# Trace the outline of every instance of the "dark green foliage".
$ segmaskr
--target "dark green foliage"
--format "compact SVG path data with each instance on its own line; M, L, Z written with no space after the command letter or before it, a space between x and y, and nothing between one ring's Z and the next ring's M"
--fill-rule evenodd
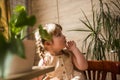
M21 35L22 33L22 29L23 31L25 26L26 27L33 26L35 24L36 20L35 16L29 16L26 11L24 6L17 6L16 9L15 14L13 14L8 24L9 31L8 38L7 38L2 34L4 33L0 33L0 52L1 50L0 55L0 77L4 78L6 76L6 72L4 72L5 70L6 65L9 66L5 63L7 63L6 61L11 59L12 58L8 59L5 58L9 58L10 54L13 55L11 54L15 55L13 54L17 55L22 58L25 58L25 53L23 44ZM2 20L1 9L0 7L0 21ZM0 26L3 26L3 24L1 21ZM20 35L20 37L17 36Z
M23 30L27 28L28 27L33 27L34 23L35 25L36 19L34 15L29 16L27 12L26 11L24 6L19 6L21 5L17 6L14 10L14 14L12 15L8 24L9 34L8 33L8 38L7 38L2 34L4 33L0 33L0 77L4 79L4 77L5 79L7 75L6 68L9 68L10 64L11 61L13 56L16 55L20 57L25 59L26 58L25 54L25 50L23 49L25 49L23 43L23 39L29 36L35 32L32 32L27 35L23 35ZM51 40L51 35L48 34L46 30L43 29L41 25L39 27L40 35L43 37L40 37L46 40ZM0 21L2 20L1 9L0 7ZM0 22L0 26L3 26L3 24L4 23Z
M111 1L111 4L115 6L115 8L112 6L108 4L110 3L103 3L102 0L99 0L99 10L95 10L94 7L93 0L91 0L92 10L92 20L93 18L92 22L93 22L92 24L91 21L87 18L86 14L82 11L86 20L86 21L81 20L81 21L85 26L86 27L88 28L86 29L76 29L71 31L80 31L89 32L85 39L84 38L84 43L83 48L87 48L87 59L89 55L93 55L92 57L93 59L102 60L106 60L106 56L105 55L106 53L110 53L112 50L116 52L118 55L119 61L120 59L120 4L118 0L116 0L116 2ZM116 13L114 13L114 10L116 10Z

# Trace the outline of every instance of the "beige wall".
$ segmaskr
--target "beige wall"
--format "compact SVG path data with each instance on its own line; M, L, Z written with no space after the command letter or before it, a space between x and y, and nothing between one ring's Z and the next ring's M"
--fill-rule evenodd
M31 9L32 13L32 14L36 15L37 19L37 23L35 27L37 27L39 24L52 23L50 22L59 23L63 26L63 31L65 35L66 35L68 40L74 40L76 41L78 46L80 47L83 45L81 45L83 38L84 40L84 35L86 35L85 33L77 32L70 32L67 30L83 27L83 25L80 21L79 19L83 19L83 15L81 11L81 8L90 18L91 14L90 0L32 0L32 11Z
M31 10L32 14L36 15L37 19L37 25L36 23L35 27L38 27L39 24L52 23L50 22L59 23L63 26L63 31L65 35L66 35L68 40L74 40L76 41L79 48L81 49L82 43L82 42L86 36L87 34L83 32L71 32L67 30L69 30L79 28L85 28L83 24L82 23L81 21L80 23L80 19L84 20L84 17L81 10L83 10L91 21L92 21L91 15L92 17L91 10L91 0L31 0L32 6L31 4L32 8ZM96 3L94 4L97 4L98 0L92 0ZM104 1L109 1L107 0L106 0Z

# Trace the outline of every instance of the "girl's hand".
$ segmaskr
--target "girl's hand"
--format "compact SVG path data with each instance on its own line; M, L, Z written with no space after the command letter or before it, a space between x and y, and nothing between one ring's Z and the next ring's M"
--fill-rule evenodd
M73 41L68 41L66 47L68 50L72 51L76 49L76 43Z
M84 56L83 55L77 47L75 42L73 41L68 41L66 45L66 48L70 50L72 52L73 56L72 55L73 64L80 70L86 70L88 66L87 62Z

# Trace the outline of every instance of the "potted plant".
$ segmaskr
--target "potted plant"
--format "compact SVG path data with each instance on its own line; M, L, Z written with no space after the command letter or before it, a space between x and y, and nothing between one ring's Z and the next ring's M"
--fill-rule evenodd
M36 20L35 16L34 15L30 16L28 15L26 10L24 6L20 6L20 5L16 7L14 11L14 14L12 15L8 24L8 29L9 33L8 34L8 38L5 37L1 31L0 34L0 77L4 79L7 77L9 72L8 73L10 65L14 65L10 63L14 60L13 59L14 55L16 55L21 58L25 59L26 58L24 45L23 42L24 38L29 37L27 36L34 33L34 31L27 35L23 35L23 31L28 27L32 27L35 24ZM41 25L39 26L39 30L41 34L39 35L43 36L41 37L47 40L51 39L50 35L48 35L48 33L44 30L43 29ZM2 12L0 7L0 21L3 20L2 19ZM2 25L3 27L3 24L1 21L0 24L0 26Z
M99 0L99 8L97 9L94 8L98 8L93 4L93 0L91 0L92 10L92 21L88 19L87 15L82 11L84 15L85 19L85 21L83 20L80 21L85 25L86 29L79 29L69 30L72 31L80 31L87 32L88 34L84 40L83 43L83 48L86 48L87 50L86 54L86 58L89 59L88 62L88 67L87 71L84 72L88 72L89 74L92 69L94 74L95 71L100 71L102 65L103 71L111 73L109 72L113 73L110 75L107 75L107 73L106 73L107 77L104 77L105 79L107 78L107 80L111 79L111 76L113 74L116 76L118 73L119 75L119 69L120 62L119 64L120 58L120 4L119 0L113 0L109 3L103 3L102 0ZM115 54L115 59L113 55L112 57L114 58L114 61L110 59L108 59L110 54ZM113 71L109 70L110 67L111 70L111 68L115 69ZM99 74L97 73L95 73L94 76ZM112 76L115 80L116 77ZM118 80L120 77L120 76L118 76ZM98 64L100 65L95 65ZM102 75L101 73L100 75ZM94 69L96 70L93 70Z
M15 10L15 14L12 15L9 23L8 24L9 28L8 26L8 38L7 38L2 34L4 33L0 33L0 48L1 52L0 57L1 55L0 62L0 76L3 78L7 76L8 75L7 72L8 74L8 69L10 66L11 62L13 58L13 55L17 55L22 58L23 58L27 57L25 56L25 52L23 51L25 51L24 46L22 41L24 38L25 37L21 34L24 32L22 32L25 28L26 27L33 26L35 23L35 16L28 16L27 12L26 11L24 6L17 6ZM1 17L0 19L2 19L2 15ZM2 23L0 24L1 26L2 24Z
M100 71L99 68L96 67L97 65L94 67L95 66L91 66L95 64L93 63L101 64L97 66L103 66L104 70L105 71L109 70L108 72L110 72L110 71L109 68L114 68L113 74L119 74L119 67L120 63L119 64L120 58L120 4L119 0L115 0L110 2L111 3L103 3L102 0L99 0L99 10L95 9L96 8L94 4L93 5L93 0L91 0L92 10L92 21L89 20L86 14L82 11L86 20L81 20L81 21L85 26L88 29L79 29L69 30L72 31L80 31L87 32L88 34L84 40L83 43L83 48L86 48L87 50L86 56L87 60L88 58L92 60L88 60L88 71L94 69ZM108 59L110 54L116 54L117 58L115 57L113 62L111 59ZM110 79L111 76L108 76L107 79ZM114 64L109 64L112 63ZM114 57L113 55L112 57ZM117 70L118 72L116 72ZM95 75L97 75L96 73ZM120 77L119 75L118 77ZM110 61L107 61L108 60Z
M111 4L107 3L103 3L102 0L99 0L99 8L98 12L97 9L96 11L93 3L93 0L91 0L92 8L92 24L91 22L87 17L85 13L82 11L85 17L86 21L81 20L81 21L85 26L86 27L88 28L86 29L75 29L71 31L81 31L88 32L88 36L86 36L85 40L84 38L84 43L83 48L87 48L87 52L86 54L88 59L89 54L90 55L92 55L92 58L90 59L103 60L107 60L106 55L106 54L110 55L108 54L112 52L115 53L117 53L117 58L120 62L120 6L119 6L120 4L118 0L115 1L117 2L111 1Z

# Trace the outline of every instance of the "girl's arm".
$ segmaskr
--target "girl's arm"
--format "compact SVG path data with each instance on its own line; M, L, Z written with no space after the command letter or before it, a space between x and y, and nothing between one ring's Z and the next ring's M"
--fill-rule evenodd
M85 58L78 48L76 47L76 43L73 41L68 41L67 44L67 49L69 49L73 54L72 59L75 66L80 70L86 70L88 68L88 64Z

